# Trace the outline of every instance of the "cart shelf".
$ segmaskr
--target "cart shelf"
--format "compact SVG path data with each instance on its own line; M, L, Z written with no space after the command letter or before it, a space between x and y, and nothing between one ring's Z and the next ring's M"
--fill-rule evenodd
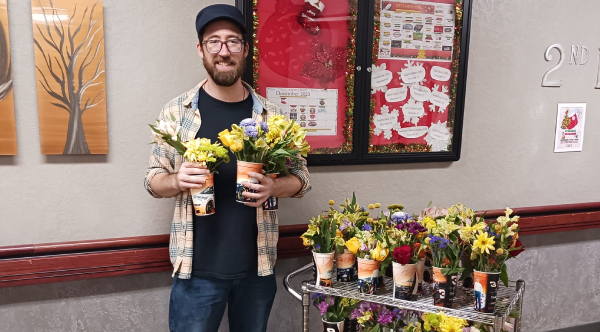
M284 280L284 288L303 303L303 332L308 332L308 309L311 303L310 298L310 293L319 293L367 301L420 312L437 313L442 310L446 315L494 326L494 331L501 331L504 322L512 311L518 311L518 317L515 322L515 332L520 332L520 319L522 308L522 301L526 283L522 280L508 282L510 287L505 287L502 283L498 288L498 294L495 313L486 314L475 311L473 307L474 299L474 291L470 289L457 286L452 309L433 305L432 290L432 285L428 283L423 283L423 291L415 301L402 300L393 298L392 292L393 288L393 278L384 277L384 286L378 288L377 294L366 294L358 292L357 282L333 282L332 287L323 287L304 281L302 287L302 295L294 290L290 285L290 280L298 275L311 269L313 264L307 265L287 275Z

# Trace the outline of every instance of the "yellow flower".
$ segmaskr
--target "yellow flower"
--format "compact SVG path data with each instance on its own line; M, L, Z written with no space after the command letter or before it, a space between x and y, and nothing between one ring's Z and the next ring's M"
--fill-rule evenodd
M339 230L336 231L336 236L339 237L343 237L343 235L341 231Z
M502 255L504 251L503 250L502 248L498 248L500 249L496 249L498 250L496 251L498 255Z
M372 312L371 311L367 311L365 312L364 312L363 316L357 318L358 323L360 324L364 324L364 323L369 321L370 320L372 316Z
M230 147L231 151L235 153L236 152L238 152L242 150L243 146L242 142L240 141L235 140Z
M375 205L375 208L380 208L381 206L381 204L379 203L375 203L374 207Z
M354 237L350 239L345 243L345 244L348 250L354 254L356 254L360 246L360 242L359 242L358 238Z
M425 217L422 222L423 226L429 230L431 230L436 227L436 223L434 219L430 217Z
M367 217L367 222L370 223L374 222L373 221L373 219L369 217L368 219Z
M303 240L303 245L308 247L309 246L313 245L311 244L311 240L303 236L299 237Z
M502 227L501 225L497 224L495 226L496 231L499 232L501 231Z
M389 253L389 250L385 248L381 245L381 241L380 243L379 241L376 247L372 252L372 257L373 259L378 261L382 261L386 258Z
M428 237L426 238L425 239L425 243L428 244L430 243L430 238Z
M473 246L474 250L475 248L477 249L482 253L484 252L488 254L490 253L489 250L494 250L494 246L495 242L493 237L488 237L488 233L486 232L479 232L476 240L474 241Z
M225 129L218 134L218 137L221 141L225 147L229 147L232 143L233 139L233 137L230 133L228 129Z
M329 205L333 206L335 204L334 200L329 200L328 203Z
M374 205L375 204L370 204L369 203L368 208L371 210L375 208Z

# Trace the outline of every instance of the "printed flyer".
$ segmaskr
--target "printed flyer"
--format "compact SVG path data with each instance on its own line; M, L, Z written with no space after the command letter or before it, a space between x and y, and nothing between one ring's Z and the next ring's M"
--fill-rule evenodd
M307 130L307 136L333 136L337 135L337 117L338 91L335 89L313 89L291 88L279 88L267 87L267 99L280 107L285 116L290 120L294 120Z
M406 0L381 0L379 59L411 59L416 58L425 60L452 61L454 36L455 16L453 4Z
M586 107L586 103L559 103L558 106L556 131L554 152L569 152L582 151L584 134L584 130Z

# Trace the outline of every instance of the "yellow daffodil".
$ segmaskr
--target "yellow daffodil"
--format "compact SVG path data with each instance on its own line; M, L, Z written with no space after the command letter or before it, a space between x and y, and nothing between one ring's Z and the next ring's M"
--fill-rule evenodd
M486 232L479 232L477 237L473 244L473 249L477 248L482 253L484 252L488 254L490 253L489 250L494 250L494 243L495 245L494 237L488 237L488 233Z
M356 254L360 246L360 242L359 242L358 238L354 237L345 242L345 245L348 250L354 254Z

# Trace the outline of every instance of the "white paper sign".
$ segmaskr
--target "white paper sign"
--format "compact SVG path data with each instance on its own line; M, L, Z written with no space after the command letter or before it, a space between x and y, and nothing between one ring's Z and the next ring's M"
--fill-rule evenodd
M381 129L384 130L388 130L393 128L398 122L397 117L398 119L398 114L383 114L381 115L375 115L374 118L374 123L376 127Z
M416 100L422 102L427 101L430 99L431 95L431 90L425 86L415 85L410 88L411 97Z
M390 83L393 77L393 75L391 71L385 70L381 70L383 71L375 72L372 75L372 83L371 83L373 87L380 87L385 86Z
M449 105L450 99L449 95L446 94L442 92L437 91L433 91L431 97L430 101L432 104L441 108L445 108Z
M425 113L424 107L422 103L419 103L415 104L405 104L402 108L405 117L422 117Z
M442 141L446 141L450 139L450 133L447 127L443 126L439 126L433 125L428 129L428 134L433 138L436 140Z
M399 133L402 137L409 138L417 138L422 136L426 134L428 130L428 126L420 126L416 127L412 127L404 128L400 129Z
M443 81L449 81L451 77L451 71L448 69L441 67L437 66L433 66L430 71L430 75L434 80Z
M398 102L402 101L406 99L408 90L407 87L400 87L402 88L398 88L388 89L386 93L385 92L385 97L387 102Z
M425 77L426 76L426 72L424 68L420 66L416 66L414 67L410 67L405 69L401 71L401 77L403 82L407 84L417 83L418 82L422 81Z
M582 151L584 133L584 129L586 113L586 103L559 103L558 106L556 131L554 152L575 152Z

